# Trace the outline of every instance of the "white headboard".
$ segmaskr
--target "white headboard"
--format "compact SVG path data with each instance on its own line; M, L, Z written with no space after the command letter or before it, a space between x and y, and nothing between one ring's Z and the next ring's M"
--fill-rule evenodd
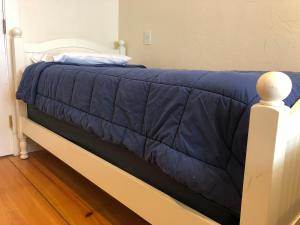
M33 54L41 53L43 54L52 51L60 49L68 49L68 48L72 49L76 48L77 49L81 49L99 53L118 54L122 55L126 55L125 42L122 40L118 41L118 48L114 48L114 46L105 46L100 43L93 42L85 40L79 39L58 39L44 42L36 43L24 43L22 39L22 30L19 28L14 28L11 32L12 36L14 40L13 43L18 42L23 42L23 47L20 49L15 46L14 49L15 56L19 55L23 55L25 64L31 63L29 59Z
M125 42L122 40L118 41L118 47L116 48L113 46L106 46L99 43L78 39L58 39L44 42L36 43L24 43L22 36L22 30L19 28L13 28L10 33L13 39L12 43L12 47L13 51L12 54L14 63L14 67L15 87L17 87L19 83L20 77L26 65L30 64L32 63L30 59L32 55L38 53L42 54L60 49L81 49L99 53L118 54L122 55L126 55Z
M24 45L24 49L26 53L35 53L39 52L39 53L48 51L53 50L65 48L75 48L84 49L96 52L103 53L109 53L120 54L119 49L115 49L104 46L97 43L79 39L55 39L57 40L46 41L48 42L34 43L25 43Z

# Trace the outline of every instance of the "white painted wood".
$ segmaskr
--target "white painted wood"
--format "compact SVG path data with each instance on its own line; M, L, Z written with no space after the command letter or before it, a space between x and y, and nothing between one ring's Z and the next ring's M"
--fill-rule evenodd
M11 102L11 97L10 93L11 93L9 81L8 70L8 66L6 46L6 42L5 37L2 31L2 20L4 15L2 5L3 7L3 1L0 1L0 22L1 26L0 37L0 100L1 104L0 117L0 156L10 155L13 154L13 133L11 127L10 129L9 117L12 113Z
M275 197L280 193L276 189L281 181L281 177L283 160L280 159L284 157L284 147L285 142L283 133L284 129L284 125L289 112L287 108L279 109L258 104L253 107L251 111L250 124L248 138L248 142L246 163L244 179L243 197L242 201L241 222L242 225L248 225L255 224L260 225L275 224L271 219L275 219L275 212L278 210L271 207L276 205L274 201L278 201L280 197Z
M12 60L13 58L13 53L12 44L13 40L12 36L10 32L13 28L19 25L19 9L18 4L19 0L5 0L5 15L7 19L6 21L7 31L6 40L8 60L8 71L9 75L10 93L10 103L11 101L10 107L12 112L13 128L12 127L13 133L13 154L18 156L19 152L19 143L17 135L17 124L16 120L15 103L15 87L13 77L14 79L13 72L14 68Z
M54 40L40 43L24 43L25 61L28 64L32 63L31 62L31 57L36 54L39 53L43 55L53 52L61 50L67 51L65 50L75 51L82 50L90 52L110 54L115 54L126 55L125 41L121 40L119 41L119 45L118 49L114 49L112 46L110 47L105 46L98 43L96 43L84 40L78 39L58 39Z
M291 224L298 214L300 207L299 203L300 197L300 181L299 177L300 169L300 147L300 141L299 143L300 131L299 126L295 127L299 135L295 137L290 130L290 122L297 124L290 111L294 111L300 114L299 107L299 101L292 110L288 107L284 105L283 101L290 93L292 85L288 76L282 73L274 72L270 72L265 74L258 80L257 87L258 92L261 98L260 102L252 107L250 121L248 139L247 153L244 182L241 217L241 225L260 225ZM288 142L292 142L292 149L296 149L291 157L290 148ZM288 199L285 195L289 195Z
M83 50L84 51L97 53L114 54L126 55L126 52L125 41L121 40L119 42L119 46L116 50L111 46L112 47L105 46L98 43L96 43L89 41L78 39L55 39L57 40L46 41L48 42L34 43L25 43L24 45L25 59L25 63L27 64L31 64L32 62L31 57L37 54L42 55L41 58L42 57L48 53L50 53L57 52L61 50L66 51L68 50L73 51L79 51Z
M126 55L126 45L124 40L120 40L119 43L119 54L122 55Z
M286 74L279 72L269 72L262 75L259 79L257 83L257 91L260 97L261 97L260 104L270 106L280 106L284 105L284 104L283 100L290 94L292 87L292 83L290 79Z
M299 128L300 120L300 99L291 109L289 117L288 126L287 131L288 129L287 143L285 153L285 158L283 170L283 177L282 182L280 199L279 206L279 214L278 225L284 225L288 221L295 221L291 224L295 224L298 220L300 224L299 218L300 214L300 132Z
M60 136L39 125L27 118L22 118L23 132L29 137L77 171L122 203L152 224L163 225L181 225L185 224L192 225L216 225L217 223L176 200L144 182L138 179L126 172L98 157L75 144Z
M55 40L38 43L25 43L24 48L25 52L30 53L44 53L51 50L66 48L80 48L96 52L103 53L112 53L119 54L119 53L118 49L113 49L113 47L110 47L104 46L100 44L88 41L79 39L57 39Z
M22 76L25 66L25 58L23 42L21 29L17 28L16 28L12 30L13 40L12 46L13 50L13 62L14 68L13 72L14 78L14 92L16 92ZM27 117L27 110L26 105L23 101L16 100L16 124L17 126L15 135L17 135L17 139L19 142L19 150L20 158L23 159L27 159L28 157L28 153L26 148L27 146L26 141L26 137L23 132L23 129L21 121L21 117Z

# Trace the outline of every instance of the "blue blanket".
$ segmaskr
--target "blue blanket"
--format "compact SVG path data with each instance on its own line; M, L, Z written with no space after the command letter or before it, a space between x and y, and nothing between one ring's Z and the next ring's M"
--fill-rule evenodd
M192 190L221 205L239 213L240 209L244 167L250 107L259 100L256 91L256 81L263 72L219 72L147 69L141 66L88 66L70 65L55 63L39 63L29 66L25 71L17 93L17 98L35 106L40 110L58 119L66 121L97 135L104 140L121 145L147 161L156 165L163 171ZM285 101L290 107L300 96L300 76L289 73L294 85L292 93Z

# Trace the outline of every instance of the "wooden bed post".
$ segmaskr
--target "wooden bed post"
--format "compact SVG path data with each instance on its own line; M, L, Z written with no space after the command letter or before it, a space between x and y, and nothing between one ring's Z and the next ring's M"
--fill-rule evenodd
M14 28L11 32L13 39L12 44L13 50L12 54L13 58L13 69L14 91L17 91L18 86L20 82L25 65L24 50L22 35L22 30L19 28ZM26 104L18 100L16 100L16 119L17 133L19 142L20 150L20 158L23 159L27 159L28 157L27 146L27 142L26 137L23 132L22 125L22 117L27 117L27 113Z
M125 57L126 53L126 49L125 42L124 40L120 40L119 43L119 53L120 55L124 55Z
M290 94L292 86L290 78L285 74L278 72L269 72L261 76L257 83L257 91L262 100L252 107L251 111L249 129L247 151L242 201L241 218L240 225L273 225L277 224L279 212L280 196L280 191L282 183L282 177L285 158L285 153L288 134L287 135L288 127L290 108L284 105L283 100Z

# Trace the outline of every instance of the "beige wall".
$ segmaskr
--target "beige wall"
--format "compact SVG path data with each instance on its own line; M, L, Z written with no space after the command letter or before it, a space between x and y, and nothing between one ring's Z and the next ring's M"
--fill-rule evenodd
M224 70L289 70L300 71L300 0L234 0L228 1L218 0L120 0L120 38L127 41L129 55L133 57L135 63L141 63L153 67ZM143 45L143 31L151 30L153 34L153 44L149 46Z
M19 0L19 5L20 25L23 30L25 41L43 41L60 38L80 38L100 42L104 44L111 44L118 39L118 0Z

